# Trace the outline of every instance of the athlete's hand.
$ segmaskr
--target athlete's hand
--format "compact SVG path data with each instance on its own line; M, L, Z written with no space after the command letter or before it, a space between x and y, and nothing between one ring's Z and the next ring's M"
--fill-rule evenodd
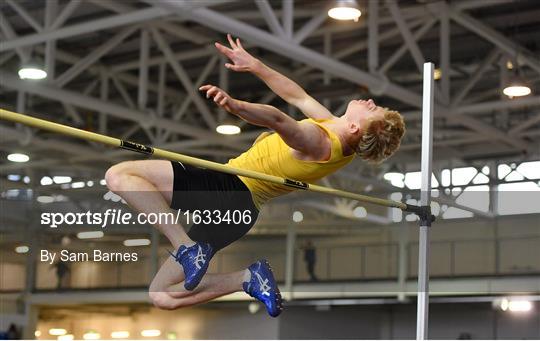
M239 101L233 98L229 95L223 90L216 86L208 84L200 87L199 90L206 92L206 98L213 98L214 102L219 106L231 113L236 115L239 111Z
M258 62L258 60L248 53L243 47L238 37L235 42L231 35L227 33L227 37L231 48L229 48L217 42L216 41L215 45L219 52L220 52L231 60L233 64L229 63L225 63L225 67L231 70L239 72L252 72L255 68Z

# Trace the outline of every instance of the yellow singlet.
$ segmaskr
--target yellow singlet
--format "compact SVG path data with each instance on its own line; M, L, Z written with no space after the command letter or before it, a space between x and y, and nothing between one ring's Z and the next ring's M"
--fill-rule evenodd
M354 154L344 157L341 143L337 135L321 123L329 120L320 120L306 119L301 122L308 121L320 127L329 137L331 141L331 157L325 161L308 161L300 160L293 156L292 150L276 132L258 139L250 149L233 159L229 160L228 165L239 168L246 169L299 181L312 183L338 170L353 160ZM271 199L288 193L295 190L294 188L240 176L241 181L247 186L251 193L255 204L259 209L266 202Z

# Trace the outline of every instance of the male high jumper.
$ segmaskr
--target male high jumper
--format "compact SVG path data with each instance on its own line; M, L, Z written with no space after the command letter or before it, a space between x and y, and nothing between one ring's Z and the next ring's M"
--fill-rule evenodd
M207 223L194 224L187 234L181 225L168 222L156 224L156 228L166 236L176 251L161 267L150 285L149 294L155 306L164 309L175 309L200 303L241 290L264 303L269 314L275 317L283 310L281 296L270 267L266 261L261 260L241 271L223 274L207 274L208 265L215 253L245 235L255 223L261 207L271 199L292 192L294 188L162 160L125 161L112 167L106 172L106 182L110 190L119 194L134 209L142 213L169 212L173 210L209 210L223 214L236 210L250 213L252 218L239 224L216 223L214 218ZM377 106L372 100L353 100L349 102L345 114L338 118L307 93L295 82L267 66L246 51L239 40L227 35L230 47L215 43L216 49L232 61L224 66L236 72L250 72L259 78L282 99L301 110L308 118L298 122L273 106L246 102L233 98L220 88L212 85L204 85L199 88L221 108L251 124L271 129L274 133L261 135L248 150L227 163L232 166L310 183L314 182L344 167L357 155L368 162L378 163L389 157L398 149L405 130L403 119L398 112Z

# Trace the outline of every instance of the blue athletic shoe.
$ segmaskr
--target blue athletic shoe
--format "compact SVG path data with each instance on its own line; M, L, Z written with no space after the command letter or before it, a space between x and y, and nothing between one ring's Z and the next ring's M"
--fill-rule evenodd
M183 268L185 276L184 286L186 290L194 290L200 282L207 270L211 259L214 254L212 246L207 243L197 243L189 247L181 245L175 255L169 252Z
M270 266L266 260L260 260L248 267L251 274L251 278L249 282L243 282L243 288L246 293L265 304L268 314L273 317L277 317L283 309L282 302L282 298Z

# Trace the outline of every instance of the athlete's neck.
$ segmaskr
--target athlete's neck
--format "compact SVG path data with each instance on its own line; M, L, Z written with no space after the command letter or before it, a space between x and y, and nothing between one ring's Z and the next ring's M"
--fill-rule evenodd
M354 153L354 148L351 146L355 146L358 144L360 137L358 134L352 134L347 120L342 117L338 117L327 122L323 123L337 135L341 143L342 147L342 151L344 156L348 156Z

